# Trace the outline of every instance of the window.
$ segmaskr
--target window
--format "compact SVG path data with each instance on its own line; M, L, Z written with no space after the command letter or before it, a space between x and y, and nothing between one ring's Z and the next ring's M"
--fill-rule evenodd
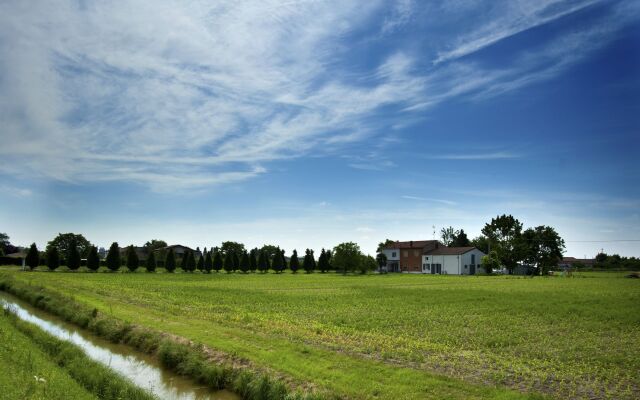
M408 257L408 250L404 250L403 253L403 257Z
M418 256L420 255L420 251L418 250L414 250L414 256Z
M472 265L475 264L475 254L471 254L471 263Z
M427 257L424 258L428 261L429 259L428 255Z
M396 256L396 252L392 252L392 257L395 258Z

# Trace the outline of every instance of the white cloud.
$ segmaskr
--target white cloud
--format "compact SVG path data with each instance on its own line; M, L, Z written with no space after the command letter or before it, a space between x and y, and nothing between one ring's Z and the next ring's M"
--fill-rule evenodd
M352 72L335 67L336 61L350 58L345 36L375 21L388 33L415 20L416 3L405 0L394 2L391 13L381 17L375 12L388 9L382 0L369 2L252 0L215 4L205 1L180 1L76 2L59 0L50 2L0 2L0 116L2 141L0 173L51 178L68 182L119 181L136 182L158 190L219 185L250 179L266 172L268 161L333 151L354 142L362 142L376 135L388 137L394 128L416 120L423 110L459 95L481 100L555 76L607 41L625 20L620 12L601 24L575 33L519 55L514 64L499 70L455 60L530 27L555 19L593 3L589 0L559 7L554 1L515 3L505 9L496 6L497 19L450 41L455 45L439 57L449 61L425 71L418 66L421 55L398 50L355 79ZM394 161L385 156L351 156L350 167L377 170L395 167ZM388 131L378 110L391 106L404 110L388 118ZM502 154L488 154L485 158L510 158Z

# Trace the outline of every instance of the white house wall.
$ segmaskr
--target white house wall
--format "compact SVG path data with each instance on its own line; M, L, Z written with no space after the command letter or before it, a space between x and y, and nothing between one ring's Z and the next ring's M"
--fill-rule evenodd
M386 256L388 261L399 261L400 259L400 250L398 249L385 249L381 252ZM393 255L395 252L395 256Z

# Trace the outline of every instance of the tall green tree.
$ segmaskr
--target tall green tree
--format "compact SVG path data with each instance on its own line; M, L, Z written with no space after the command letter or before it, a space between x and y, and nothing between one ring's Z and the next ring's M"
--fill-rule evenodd
M242 255L239 268L243 273L247 273L248 272L250 268L250 264L249 255L247 251L245 250Z
M239 254L243 254L242 253L238 253L232 252L233 264L233 270L235 271L240 269L240 263ZM244 251L245 250L241 251L244 252Z
M80 256L84 256L88 255L89 250L92 245L84 236L80 234L68 233L59 233L54 239L48 242L46 249L48 249L52 246L55 246L58 250L59 254L65 254L65 255L69 253L69 249L72 243L75 245L76 249Z
M277 246L264 244L260 250L264 252L270 260L273 260L273 257L280 252L280 248Z
M269 259L267 255L264 251L260 251L259 253L258 266L258 270L262 272L262 273L266 273L270 267Z
M233 255L234 253L231 251L227 251L225 255L224 264L223 268L227 273L231 273L235 268L234 258Z
M296 249L294 249L292 253L292 255L290 259L290 267L291 271L295 274L299 270L300 266L300 265Z
M59 253L57 247L54 246L47 249L46 254L46 260L47 266L51 272L57 269L60 265L60 260Z
M223 261L222 257L221 252L216 250L214 254L213 263L213 269L217 272L219 272L223 267Z
M79 252L74 240L73 239L69 242L67 252L66 263L68 268L73 271L77 270L80 266L81 260Z
M256 255L258 251L257 249L252 249L249 256L250 266L249 268L251 272L255 272L257 270L258 266L257 257Z
M91 246L89 253L87 257L87 268L92 271L94 271L94 272L98 270L100 266L100 261L98 253L98 250L96 246Z
M205 249L203 254L199 257L198 258L196 265L196 269L203 273L205 272L204 263L205 263L206 255L206 249Z
M558 265L562 258L563 252L565 248L565 242L553 228L545 225L527 229L522 233L522 238L524 249L524 261L531 265L536 265L538 275L546 275L550 269Z
M31 270L36 269L39 264L39 253L37 247L35 243L32 243L27 254L25 259L25 263L29 268Z
M333 262L336 268L345 274L349 271L350 272L357 270L360 264L362 254L358 245L353 242L345 242L334 247L333 254Z
M451 244L452 247L467 247L471 246L471 243L463 229L460 229L457 233L453 240Z
M321 273L326 273L329 269L327 257L327 254L324 248L322 248L321 253L319 257L318 264L318 269L319 269Z
M6 249L10 244L10 236L5 233L1 233L0 231L0 248L6 255Z
M106 265L108 269L114 272L119 270L121 263L120 254L120 250L117 242L113 242L108 252L106 259Z
M482 229L482 233L489 239L490 249L495 250L501 263L508 271L510 275L521 260L524 259L524 251L522 240L522 223L510 215L503 215L495 218Z
M213 267L213 260L211 254L212 252L210 251L208 252L206 252L206 256L204 258L204 270L206 273L210 273L212 271Z
M147 272L155 272L157 266L156 263L155 253L156 252L152 251L148 254L146 261L145 259L145 268Z
M188 265L187 267L189 255L189 250L185 250L180 260L179 268L180 268L185 272L189 271L188 270Z
M279 248L274 255L273 258L271 265L271 267L278 275L284 268L284 266L282 261L282 257Z
M165 263L165 268L167 272L172 273L175 271L176 267L176 261L175 254L173 248L169 248L166 254Z
M313 252L314 251L310 249L306 249L305 254L305 256L303 260L303 269L304 269L306 273L312 273L316 267L316 264Z
M187 262L187 270L190 272L194 272L196 268L196 266L195 253L192 251L190 251L188 255Z
M126 259L126 265L130 272L135 272L139 266L139 258L137 254L133 245L131 245L127 247Z

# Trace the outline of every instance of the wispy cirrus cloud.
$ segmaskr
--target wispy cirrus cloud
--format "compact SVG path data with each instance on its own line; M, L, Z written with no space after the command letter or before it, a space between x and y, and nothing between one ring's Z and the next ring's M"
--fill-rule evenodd
M616 12L599 25L590 26L537 47L518 52L512 65L498 68L459 59L526 29L543 24L591 5L595 1L510 2L508 7L494 7L489 20L470 33L453 31L434 68L420 68L421 54L407 50L385 50L381 59L369 64L366 71L351 69L349 34L365 30L390 32L415 20L416 2L399 0L391 6L381 0L364 3L260 0L215 4L203 1L124 2L3 2L0 6L0 115L2 124L1 173L74 182L123 181L139 183L157 190L211 186L240 182L267 173L269 161L316 154L387 135L397 127L423 116L425 109L457 97L480 100L552 78L606 42L627 21L630 13ZM396 166L393 160L385 156L372 158L363 153L350 158L350 167L377 170ZM507 153L476 155L449 155L451 159L488 159L515 158Z
M416 196L408 195L402 195L401 198L409 200L419 201L426 202L434 202L443 204L451 206L456 205L457 205L457 202L451 201L449 200L432 198Z

